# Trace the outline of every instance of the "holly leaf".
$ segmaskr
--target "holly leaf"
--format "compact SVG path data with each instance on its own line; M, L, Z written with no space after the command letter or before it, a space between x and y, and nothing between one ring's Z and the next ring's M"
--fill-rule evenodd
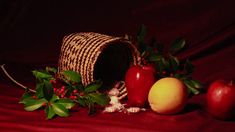
M53 109L52 106L49 105L45 110L45 111L47 115L47 119L52 119L56 114Z
M194 87L198 89L202 88L202 85L199 81L195 80L189 80L193 86Z
M38 97L36 98L42 98L43 96L43 91L44 83L37 83L36 86L36 94L34 94Z
M52 99L53 93L53 88L52 84L48 81L44 81L43 91L43 95L46 100L50 101L51 97Z
M63 105L66 109L71 109L75 104L72 100L68 99L60 99L55 103Z
M185 46L186 42L183 38L179 38L177 39L171 44L170 49L169 49L171 53L174 52L174 53L179 51Z
M26 93L28 92L24 93L22 97L21 98L21 99L19 103L24 104L25 104L31 100L33 100L32 96L28 93Z
M109 97L103 94L99 93L91 93L93 94L89 94L91 101L98 104L103 106L108 104L110 100Z
M56 101L60 99L57 95L53 94L52 98L50 100L51 103Z
M185 74L174 74L174 77L180 79L180 80L184 80L188 78L187 77Z
M57 71L57 69L53 67L46 67L46 71L49 72L51 72L55 74Z
M199 90L196 89L192 83L188 80L185 80L183 81L184 83L187 87L189 91L189 93L198 94L199 94Z
M80 83L81 81L81 75L80 74L76 72L71 70L66 70L68 71L64 71L63 74L68 81L71 81L76 83Z
M149 56L148 60L149 58L149 61L153 62L157 62L161 61L162 57L162 55L158 54L151 54L153 55Z
M25 105L24 109L27 111L33 111L39 108L45 103L47 103L47 100L43 99L38 99L40 100L29 100L31 101L27 100L29 101L25 103Z
M38 79L47 79L48 80L53 78L53 76L48 73L41 71L33 70L35 71L32 71L34 76Z
M102 82L101 81L97 81L95 82L90 84L85 87L84 92L87 93L93 92L100 88L102 86Z
M61 104L57 103L51 103L53 111L58 115L62 117L68 117L69 116L69 112L67 108L66 110L66 107Z
M162 57L160 62L161 62L164 68L165 69L169 69L170 65L168 61L163 57Z
M78 99L76 100L78 104L82 106L83 107L87 106L86 105L86 104L85 100L81 97L78 97L80 98L76 98Z
M171 55L169 57L169 63L172 71L173 69L174 73L176 71L179 69L179 60L175 57Z

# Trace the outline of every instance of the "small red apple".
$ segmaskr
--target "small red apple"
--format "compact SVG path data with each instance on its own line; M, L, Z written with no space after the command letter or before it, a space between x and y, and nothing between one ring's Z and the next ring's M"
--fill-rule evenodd
M142 69L147 70L148 70L154 74L155 75L157 73L155 68L154 64L145 64L147 65L143 65L142 68Z
M235 85L231 82L227 82L223 80L218 80L211 83L207 92L207 109L210 114L215 117L219 119L225 120L230 119L234 119L235 117Z
M153 71L154 70L147 66L132 65L128 70L125 76L125 82L128 94L128 105L132 106L145 107L143 106L147 103L148 95L149 91L152 85L154 84L155 80Z

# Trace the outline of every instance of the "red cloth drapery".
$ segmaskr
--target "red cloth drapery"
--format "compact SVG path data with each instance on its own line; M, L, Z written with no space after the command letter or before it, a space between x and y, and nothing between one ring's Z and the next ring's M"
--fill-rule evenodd
M235 78L235 72L234 68L235 62L235 18L234 14L235 10L234 6L235 2L228 0L221 1L217 0L209 0L205 1L201 0L151 1L77 1L73 0L69 1L12 1L4 0L0 2L0 35L1 39L0 58L0 62L6 64L7 69L18 80L26 85L32 85L34 80L30 72L34 68L44 68L44 66L56 66L58 61L60 46L63 36L75 32L92 31L117 36L121 36L125 34L135 35L139 25L145 24L148 31L147 40L154 36L162 43L168 46L176 37L184 37L187 41L188 45L187 50L177 55L182 59L189 58L195 66L195 70L193 77L201 81L207 85L212 81L221 78L231 80ZM206 106L205 101L205 94L198 95L190 98L187 106L183 112L176 115L167 116L155 114L150 110L138 114L128 115L122 113L106 114L99 113L93 117L89 117L86 113L86 109L79 109L71 113L71 116L67 118L56 118L52 120L45 120L44 112L40 110L36 112L26 112L18 102L21 96L24 91L16 86L11 84L1 71L0 84L0 129L4 131L235 131L235 126L234 121L220 121L213 118L205 111Z

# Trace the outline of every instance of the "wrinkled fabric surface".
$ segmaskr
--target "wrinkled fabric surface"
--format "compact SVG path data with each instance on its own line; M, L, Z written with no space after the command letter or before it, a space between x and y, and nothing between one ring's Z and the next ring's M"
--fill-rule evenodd
M147 42L152 36L156 37L158 41L168 46L172 41L178 37L184 37L187 42L187 49L176 55L182 60L189 58L195 66L193 77L199 80L205 84L204 91L211 82L217 79L235 80L235 72L234 68L235 62L235 23L234 8L235 2L231 0L209 0L205 1L201 0L180 0L172 1L168 0L130 1L77 1L73 0L63 1L36 1L30 0L14 1L2 0L0 3L0 64L6 63L6 68L12 76L25 85L33 87L34 79L30 71L34 69L41 69L47 66L57 66L61 43L63 36L76 32L96 32L114 36L135 35L139 26L144 23L147 28ZM87 109L75 109L68 118L57 118L47 121L43 110L31 112L26 112L18 102L24 90L15 85L13 85L1 71L0 74L0 130L3 131L127 131L199 131L235 131L235 121L222 121L214 119L206 112L205 93L191 97L184 111L176 115L160 115L155 113L150 110L136 114L129 115L122 113L104 114L100 112L91 117L87 115Z

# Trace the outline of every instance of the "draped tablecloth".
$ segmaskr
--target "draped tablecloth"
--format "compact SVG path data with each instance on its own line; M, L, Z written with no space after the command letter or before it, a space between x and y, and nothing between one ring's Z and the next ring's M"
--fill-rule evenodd
M135 35L138 27L142 24L146 25L148 31L146 40L150 40L152 36L156 36L158 41L168 46L176 37L184 37L187 42L187 46L186 50L176 55L182 60L189 58L195 66L194 78L199 80L205 84L204 91L211 82L219 78L230 80L235 80L235 72L234 68L235 62L235 9L233 0L181 0L137 1L133 0L127 1L110 1L106 0L102 1L81 1L71 0L57 1L53 0L47 1L40 1L26 0L18 1L0 0L0 64L6 63L6 68L13 77L27 86L33 86L34 79L29 71L47 66L57 66L61 43L63 36L75 32L91 31L116 36L122 36L126 33L131 35ZM155 113L150 110L136 114L126 114L122 113L104 114L100 112L91 117L87 115L87 110L79 108L71 112L71 116L67 118L56 118L52 120L46 120L43 110L31 112L26 112L19 103L20 98L24 91L10 82L2 72L0 72L0 131L89 131L160 131L213 131L229 131L227 132L235 131L235 121L222 121L212 118L206 111L205 92L199 95L193 96L189 101L183 112L176 115L160 115Z
M192 97L189 101L184 111L178 114L174 115L160 115L155 113L148 109L144 112L136 113L138 114L110 113L103 113L100 111L96 114L92 116L88 116L87 109L81 108L77 108L72 111L70 116L66 118L57 117L51 120L47 120L45 115L44 110L39 110L32 112L28 112L23 109L23 105L18 103L20 98L24 91L15 86L5 83L1 83L0 88L1 88L0 97L0 127L1 131L31 131L35 132L48 131L69 132L78 131L98 131L107 132L111 131L116 132L122 132L120 131L130 132L167 131L165 132L180 131L188 131L192 132L201 131L212 132L219 131L230 132L235 130L235 123L232 121L222 121L212 118L205 110L205 95L203 94Z

